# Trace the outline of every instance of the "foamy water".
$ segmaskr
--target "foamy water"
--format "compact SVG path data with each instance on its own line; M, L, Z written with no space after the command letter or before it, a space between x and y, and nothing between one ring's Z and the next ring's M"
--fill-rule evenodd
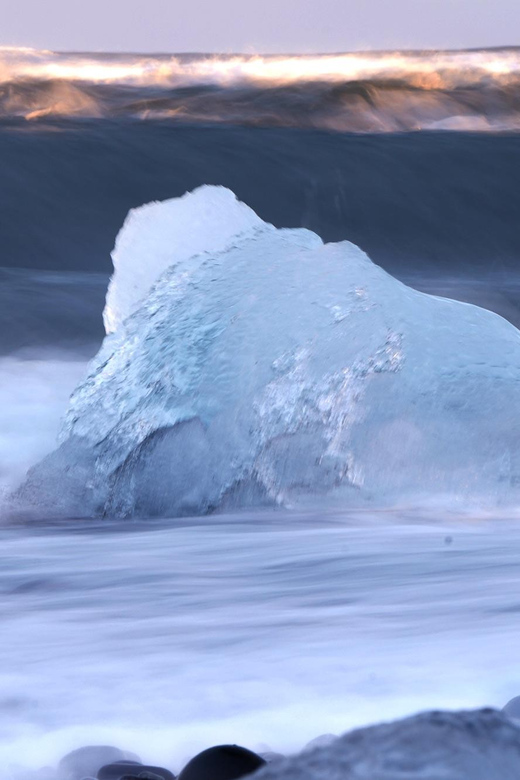
M494 81L505 85L520 78L520 51L516 47L493 49L450 51L409 51L351 52L321 55L250 55L166 54L162 55L128 54L63 53L26 48L0 47L0 81L5 82L21 78L56 79L97 83L116 83L136 86L149 85L175 86L211 83L226 86L235 86L247 81L277 83L320 81L338 82L371 79L407 79L418 88L445 88Z
M90 743L111 743L138 752L143 759L179 769L194 752L217 742L238 742L257 749L267 746L283 752L296 751L315 736L431 708L500 706L520 691L518 598L520 529L502 519L452 518L439 512L418 518L413 511L379 515L337 516L300 516L278 513L171 522L163 525L76 525L40 529L5 529L0 532L0 609L3 637L0 649L0 764L34 767L55 763L68 750Z
M21 353L0 357L0 515L2 495L13 489L25 476L27 469L55 448L61 416L65 410L70 394L79 380L85 375L86 361L75 356L40 350L38 354L27 357Z

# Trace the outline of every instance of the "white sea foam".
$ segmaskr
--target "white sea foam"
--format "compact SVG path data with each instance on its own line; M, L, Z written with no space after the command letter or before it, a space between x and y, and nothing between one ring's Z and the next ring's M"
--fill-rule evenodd
M421 517L412 511L345 516L266 513L187 521L162 528L115 527L106 523L82 529L0 530L0 611L3 631L0 646L0 765L54 765L65 752L85 744L112 744L138 752L143 760L179 769L195 752L216 743L234 742L293 753L314 737L434 708L499 707L520 692L518 594L520 586L517 549L520 543L518 526L498 517L449 519L445 510Z
M50 79L109 84L183 86L198 84L216 84L222 86L235 86L245 83L283 84L316 81L343 82L376 79L406 79L419 88L448 88L486 83L508 84L517 82L520 75L520 52L518 48L488 49L465 51L411 51L359 52L317 55L190 55L149 55L113 54L109 57L93 54L68 54L23 48L3 47L0 51L0 81L10 81L22 78Z
M20 354L14 354L0 358L0 495L14 488L25 476L27 469L55 447L61 418L66 409L70 394L79 380L85 375L86 361L73 356L42 350L38 356L27 357Z

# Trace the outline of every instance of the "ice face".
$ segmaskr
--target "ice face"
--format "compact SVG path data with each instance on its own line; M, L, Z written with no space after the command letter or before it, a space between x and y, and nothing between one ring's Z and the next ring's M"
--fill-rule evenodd
M203 187L186 197L141 209L126 224L116 243L117 271L107 297L106 319L115 327L91 365L89 375L72 396L59 449L31 472L20 497L67 512L130 516L191 514L244 505L328 503L344 506L370 501L377 504L431 497L492 503L517 499L520 474L517 452L520 429L520 332L498 316L476 307L419 293L394 280L351 243L326 244L308 230L278 230L260 220L223 188Z
M118 236L112 255L114 271L108 290L103 318L107 334L116 331L121 324L140 304L149 292L153 284L165 270L209 248L217 252L231 245L235 239L263 225L262 220L246 205L238 201L231 191L222 187L202 187L181 197L162 202L150 203L130 211L123 227Z

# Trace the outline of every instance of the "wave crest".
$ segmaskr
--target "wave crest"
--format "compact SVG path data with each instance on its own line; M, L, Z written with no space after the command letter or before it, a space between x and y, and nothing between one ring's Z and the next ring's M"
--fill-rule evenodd
M520 48L445 52L393 52L290 56L85 54L64 54L28 49L0 48L0 117L35 119L52 116L113 117L128 116L144 119L308 127L355 132L391 132L431 129L486 131L520 130Z

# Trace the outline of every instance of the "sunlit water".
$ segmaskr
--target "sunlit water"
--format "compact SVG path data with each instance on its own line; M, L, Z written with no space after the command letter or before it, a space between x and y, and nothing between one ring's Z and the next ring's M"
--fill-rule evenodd
M55 763L66 751L88 743L110 743L138 752L143 759L178 768L196 751L217 742L238 742L257 749L295 751L317 735L407 714L421 709L502 705L520 690L518 651L520 640L520 530L512 519L451 517L445 512L422 514L400 511L378 515L326 516L269 513L125 525L69 523L60 527L4 527L0 532L0 765L38 766Z
M296 127L316 127L339 131L379 133L430 130L482 132L518 132L520 125L519 97L520 51L517 47L463 51L401 51L340 53L333 55L252 55L68 53L0 47L0 120L18 118L37 123L60 118L107 118L162 119L175 123L179 121Z

